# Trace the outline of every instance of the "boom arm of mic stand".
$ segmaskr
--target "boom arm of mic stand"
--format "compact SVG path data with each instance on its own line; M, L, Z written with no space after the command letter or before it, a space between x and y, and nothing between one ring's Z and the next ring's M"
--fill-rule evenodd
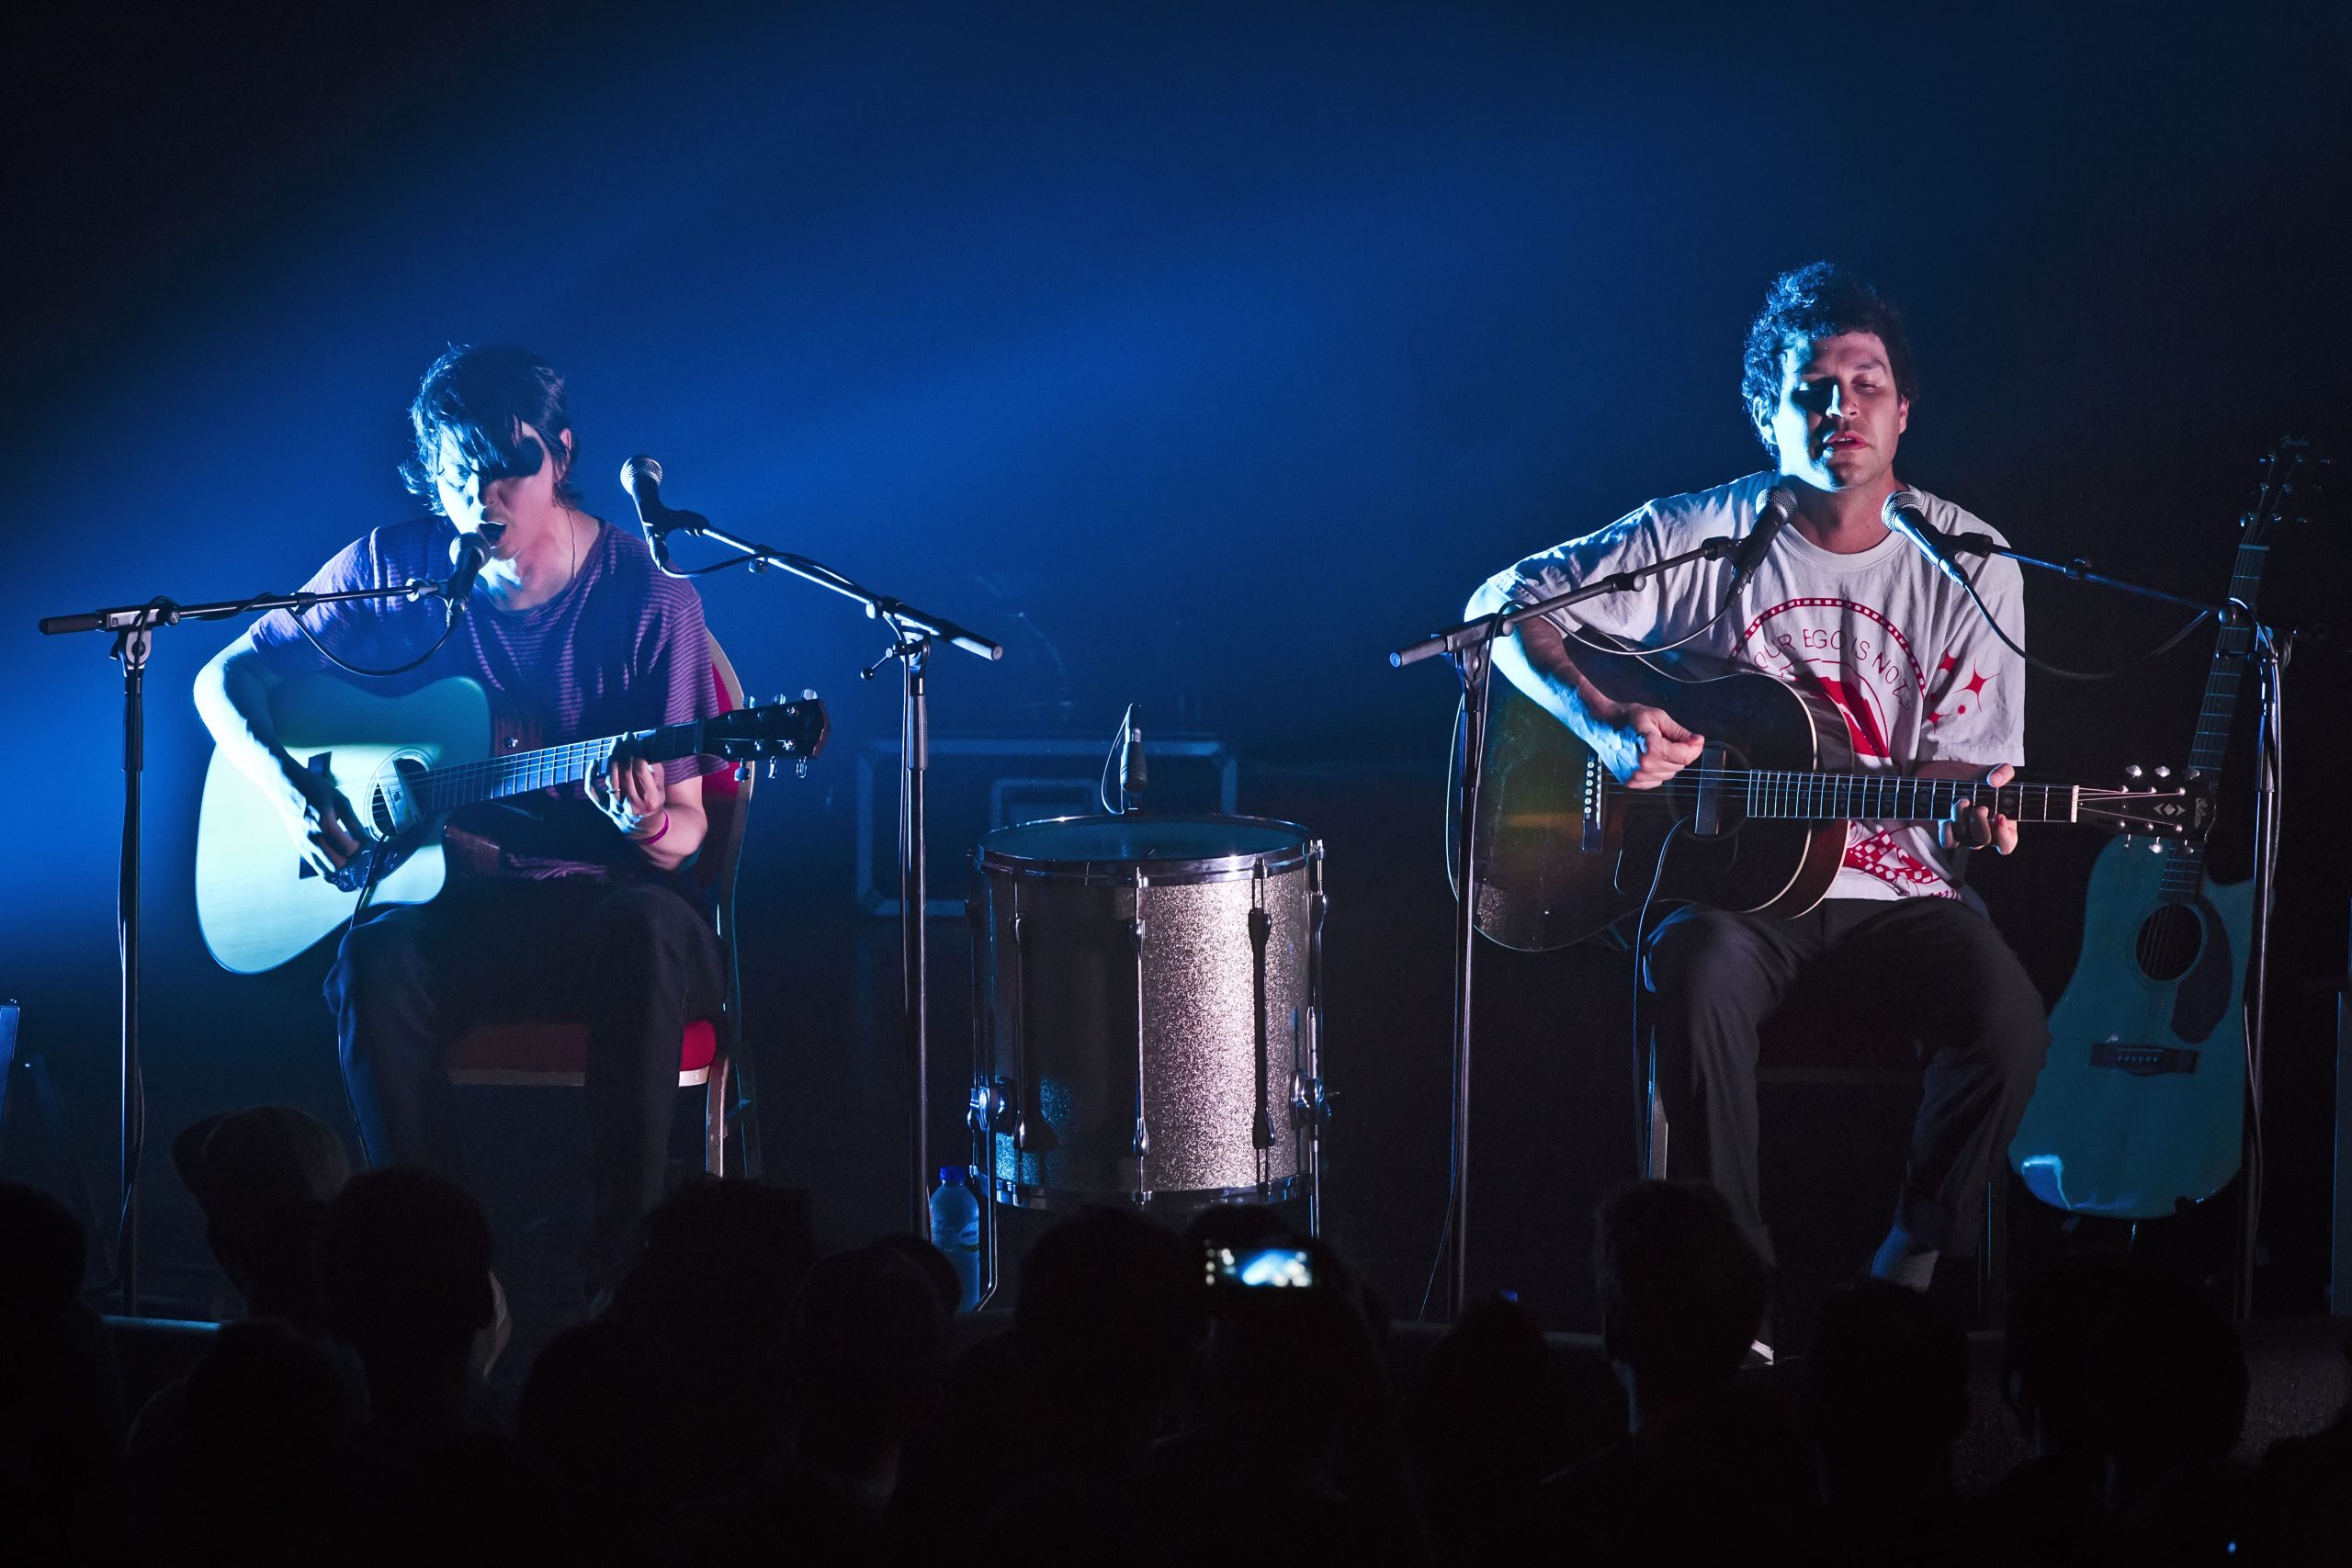
M1585 600L1630 590L1646 580L1692 561L1719 559L1728 556L1738 541L1728 537L1709 538L1694 548L1647 565L1607 576L1526 605L1458 623L1389 653L1391 666L1398 668L1442 654L1456 654L1499 638L1526 621Z
M2225 621L2250 617L2246 607L2235 601L2219 605L2096 571L2088 560L2078 558L2063 563L2029 555L1981 534L1947 535L1945 544L1949 550L1985 556L1996 555L2077 581L2104 587L2211 615Z
M738 550L748 562L781 569L811 583L863 604L870 616L884 619L896 628L949 643L990 662L1003 658L1003 647L944 618L924 613L899 600L872 592L843 574L814 559L739 538L706 523L688 531ZM656 535L666 546L666 528Z

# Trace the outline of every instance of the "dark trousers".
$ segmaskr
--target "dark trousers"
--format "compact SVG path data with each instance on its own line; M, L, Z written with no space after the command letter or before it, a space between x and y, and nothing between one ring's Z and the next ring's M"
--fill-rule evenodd
M2037 988L1988 919L1956 900L1916 897L1900 900L1828 899L1803 916L1786 921L1687 907L1663 920L1649 945L1645 971L1653 1029L1657 1089L1668 1123L1667 1173L1678 1179L1702 1178L1722 1193L1768 1261L1773 1257L1758 1200L1757 1073L1759 1030L1799 980L1864 1030L1914 1044L1926 1066L1895 1219L1920 1247L1942 1250L1968 1236L1980 1219L1984 1187L2021 1119L2049 1044L2045 1009Z
M583 1258L593 1285L607 1283L631 1247L637 1224L661 1195L684 1023L718 1012L725 995L723 953L710 921L684 895L663 884L559 880L458 883L432 903L387 908L347 933L323 989L336 1018L344 1077L370 1164L413 1163L465 1182L452 1089L442 1062L447 1046L476 1021L528 1020L587 1024L584 1100L591 1155L592 1228Z

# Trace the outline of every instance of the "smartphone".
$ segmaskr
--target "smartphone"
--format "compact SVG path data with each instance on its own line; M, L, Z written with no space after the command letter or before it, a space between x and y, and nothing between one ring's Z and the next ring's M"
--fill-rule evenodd
M1206 1279L1211 1287L1273 1288L1277 1289L1311 1287L1315 1281L1312 1255L1306 1249L1291 1245L1271 1245L1236 1248L1211 1244L1206 1249Z

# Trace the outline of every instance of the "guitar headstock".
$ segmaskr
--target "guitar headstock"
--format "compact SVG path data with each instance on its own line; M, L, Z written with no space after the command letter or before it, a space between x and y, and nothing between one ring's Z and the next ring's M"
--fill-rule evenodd
M763 703L754 697L744 705L703 721L701 752L747 765L760 761L805 763L820 752L830 735L830 719L822 701L811 691L797 698L775 697Z
M2132 837L2148 836L2157 848L2166 841L2201 841L2210 829L2215 810L2212 785L2194 768L2177 775L2168 765L2144 770L2135 763L2123 769L2126 784L2114 790L2086 786L2077 791L2077 821Z
M2310 500L2333 460L2313 457L2309 438L2290 434L2282 436L2275 447L2260 459L2260 472L2251 507L2241 516L2242 544L2265 545L2277 525ZM2308 520L2299 515L2293 519L2299 523Z

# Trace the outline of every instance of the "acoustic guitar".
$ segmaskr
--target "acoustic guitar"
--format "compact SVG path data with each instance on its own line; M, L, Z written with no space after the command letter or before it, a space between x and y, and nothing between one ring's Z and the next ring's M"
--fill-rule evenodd
M350 808L342 816L362 848L347 865L322 876L301 856L272 796L215 750L199 809L196 865L197 910L200 931L215 959L232 973L259 973L296 957L351 918L364 887L371 903L424 903L441 892L447 876L441 827L458 807L581 781L604 769L622 742L650 762L702 754L749 764L762 759L804 763L821 750L830 728L823 705L815 696L736 709L705 719L562 745L493 754L491 707L481 686L468 679L441 680L407 695L382 697L323 673L289 680L270 691L269 710L282 744L334 788Z
M2064 1211L2132 1219L2167 1216L2220 1190L2240 1168L2244 1140L2245 1045L2242 995L2253 912L2253 883L2216 884L2207 876L2205 844L2192 838L2109 844L2095 861L2086 895L2083 945L2076 968L2051 1016L2052 1049L2009 1151L2012 1165L2037 1198ZM2308 457L2308 444L2290 437L2264 459L2255 503L2244 516L2228 593L2251 610L2256 604L2274 529L2294 495ZM2247 625L2234 621L2219 631L2188 761L2193 777L2217 790L2253 636Z
M1657 789L1627 789L1570 728L1505 680L1493 678L1476 821L1473 897L1476 929L1501 945L1532 952L1556 949L1595 934L1639 907L1656 881L1658 906L1682 902L1781 918L1804 913L1826 897L1846 853L1850 821L1938 821L1962 807L1985 806L2023 824L2072 823L2186 841L2204 834L2211 796L2190 780L2117 787L2014 782L1996 789L1981 782L1856 771L1846 719L1825 694L1758 671L1740 671L1709 679L1685 680L1637 656L1577 651L1577 665L1606 696L1659 706L1708 741L1700 759ZM1458 727L1448 829L1450 868L1460 817L1461 732Z

